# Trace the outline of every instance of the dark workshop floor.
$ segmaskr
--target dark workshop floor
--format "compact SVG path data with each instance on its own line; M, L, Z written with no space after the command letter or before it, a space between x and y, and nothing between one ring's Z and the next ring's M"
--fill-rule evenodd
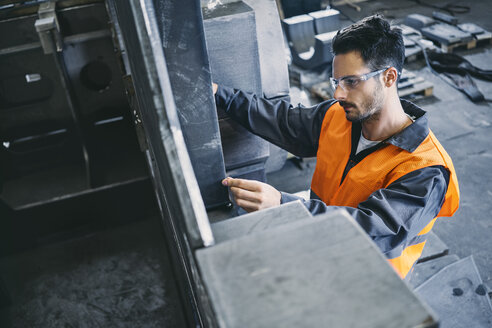
M13 306L0 311L0 327L114 327L182 327L183 323L181 310L175 301L177 296L173 275L169 267L168 254L161 236L158 220L152 217L109 230L100 230L65 242L48 245L12 256L0 259L0 273L12 296ZM451 254L455 254L462 258L473 255L483 280L492 284L492 222L489 216L492 211L492 168L490 164L492 157L492 117L490 103L475 104L431 73L422 60L406 65L408 69L434 84L433 96L415 102L429 112L431 128L452 157L459 178L461 193L461 207L453 218L441 219L433 230L448 245ZM398 0L359 2L360 12L348 6L338 7L353 21L378 11L399 22L409 13L420 13L430 16L434 9L417 5L414 1ZM313 160L289 160L281 171L269 175L268 180L281 190L292 192L306 190L309 186L314 164ZM492 31L490 16L491 0L475 1L457 1L453 3L471 6L470 13L456 15L461 21L477 23L487 30ZM485 69L492 69L492 46L459 52L474 64ZM490 98L492 91L492 83L475 80L482 92ZM445 5L450 1L432 1L432 5Z
M0 260L0 272L12 298L12 306L0 311L0 327L184 327L184 320L178 300L177 289L172 271L169 264L168 253L161 235L158 217L152 217L108 230L103 230L83 235L70 240L37 248Z

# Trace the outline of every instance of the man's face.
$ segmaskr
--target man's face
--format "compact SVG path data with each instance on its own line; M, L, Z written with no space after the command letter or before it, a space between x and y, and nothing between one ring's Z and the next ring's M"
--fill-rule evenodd
M366 121L372 119L376 119L381 111L384 100L384 93L380 74L365 81L360 81L352 88L346 85L345 89L342 88L343 82L336 89L333 97L339 101L340 105L344 108L347 120L352 121ZM355 51L335 56L333 60L333 78L338 79L349 76L357 77L364 74L371 72L371 69L367 67L359 53Z

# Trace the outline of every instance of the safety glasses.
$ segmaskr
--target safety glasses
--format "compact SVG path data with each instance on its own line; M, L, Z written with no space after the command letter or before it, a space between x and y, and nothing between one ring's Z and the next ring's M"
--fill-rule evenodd
M365 81L387 70L390 66L383 69L378 70L374 71L361 75L356 75L344 76L338 79L333 79L335 78L330 77L330 82L334 91L339 86L345 91L351 90L357 87L361 81Z

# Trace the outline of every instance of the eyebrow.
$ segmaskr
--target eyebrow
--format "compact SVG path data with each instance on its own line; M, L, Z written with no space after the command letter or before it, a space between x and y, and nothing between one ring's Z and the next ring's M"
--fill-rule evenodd
M362 74L346 75L339 78L337 79L340 80L350 78L356 77L360 77L359 76L367 74L368 73L364 73Z

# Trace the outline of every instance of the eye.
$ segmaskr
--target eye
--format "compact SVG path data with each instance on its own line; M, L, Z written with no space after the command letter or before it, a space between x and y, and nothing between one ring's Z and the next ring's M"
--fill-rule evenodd
M349 78L351 77L347 78L343 80L345 85L348 87L355 87L359 81L357 78Z

